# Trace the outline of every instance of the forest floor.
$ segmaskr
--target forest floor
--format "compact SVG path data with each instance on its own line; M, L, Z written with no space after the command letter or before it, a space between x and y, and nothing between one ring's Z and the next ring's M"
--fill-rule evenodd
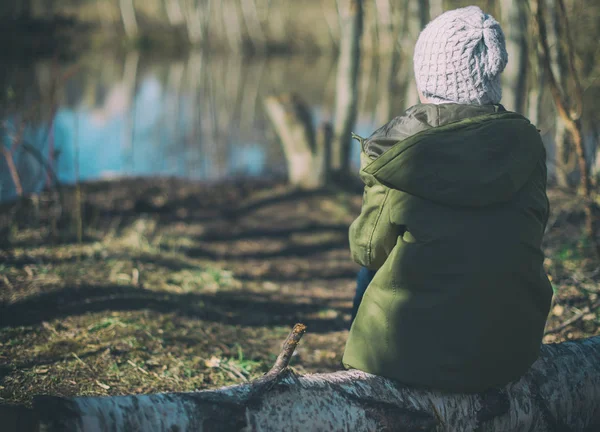
M331 190L304 192L271 182L250 182L204 185L177 180L132 180L89 183L83 187L83 237L73 238L73 222L53 228L41 198L39 207L9 206L1 211L11 223L0 239L0 403L30 403L33 395L108 395L193 390L238 383L260 376L270 368L292 326L299 321L309 327L291 363L299 373L341 370L341 358L347 334L357 266L349 258L347 227L360 211L361 195ZM545 242L545 265L557 293L547 328L552 329L574 316L582 316L575 323L545 337L547 343L600 334L598 316L584 308L596 301L600 287L600 266L582 232L584 213L579 199L568 193L550 190L552 214Z

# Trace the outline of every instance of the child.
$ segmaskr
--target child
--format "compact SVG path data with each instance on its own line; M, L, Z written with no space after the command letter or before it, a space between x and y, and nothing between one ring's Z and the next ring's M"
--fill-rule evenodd
M553 291L544 271L541 243L549 211L546 189L545 151L538 131L525 117L502 108L500 76L508 60L502 30L494 18L473 6L444 13L430 23L419 36L414 52L414 70L421 101L362 141L361 175L365 188L362 212L349 230L352 258L367 269L360 274L368 286L349 335L343 359L344 366L402 381L406 384L456 392L477 392L501 386L521 377L537 358Z

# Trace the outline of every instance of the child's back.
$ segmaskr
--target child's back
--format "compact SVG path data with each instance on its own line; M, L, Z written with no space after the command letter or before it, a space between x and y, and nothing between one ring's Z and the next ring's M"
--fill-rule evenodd
M507 60L502 32L494 19L472 6L447 13L432 22L421 34L415 53L415 72L422 99L434 102L416 105L363 141L361 177L366 184L362 213L349 230L353 258L363 266L378 270L366 293L352 327L343 360L345 365L412 384L453 391L479 391L505 384L520 377L537 358L552 294L550 283L544 273L541 242L549 210L545 191L546 183L545 151L538 130L520 115L506 111L499 103L501 93L498 80Z

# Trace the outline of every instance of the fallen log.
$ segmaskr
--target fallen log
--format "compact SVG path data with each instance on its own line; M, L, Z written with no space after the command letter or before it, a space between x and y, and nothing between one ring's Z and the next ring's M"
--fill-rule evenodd
M540 432L561 431L600 431L600 336L582 340L542 346L540 357L521 379L502 388L475 394L455 394L408 387L397 382L355 370L300 376L287 367L290 357L304 330L303 326L297 325L287 341L273 369L264 377L253 382L206 391L111 397L81 397L69 398L45 396L34 397L33 410L39 421L40 430L47 431L329 431L532 431Z

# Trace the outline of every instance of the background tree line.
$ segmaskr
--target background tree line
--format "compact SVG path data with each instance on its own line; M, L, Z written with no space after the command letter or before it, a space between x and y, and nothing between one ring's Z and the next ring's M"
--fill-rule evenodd
M290 0L59 0L51 2L40 0L4 0L0 6L0 20L21 19L52 20L61 17L71 17L100 31L95 33L132 42L149 42L151 46L166 46L201 47L203 52L221 52L233 54L335 54L342 44L343 12L350 0L305 0L301 2ZM447 9L476 3L499 19L506 33L510 62L504 74L504 103L508 108L528 115L551 142L552 177L561 187L574 186L578 180L577 160L570 134L553 110L552 95L547 90L547 77L542 63L543 57L535 26L536 1L488 0L469 1L459 0L376 0L362 3L362 21L361 52L357 90L363 101L371 99L378 121L383 122L399 110L418 102L410 67L413 46L421 29L428 21ZM574 66L581 81L582 104L587 108L581 114L584 145L592 172L598 172L597 135L600 64L595 59L598 51L600 3L588 0L566 0L564 12L558 9L554 0L544 0L547 10L547 36L551 64L559 84L567 96L575 93L568 59L567 32L563 15L577 25L572 29Z

